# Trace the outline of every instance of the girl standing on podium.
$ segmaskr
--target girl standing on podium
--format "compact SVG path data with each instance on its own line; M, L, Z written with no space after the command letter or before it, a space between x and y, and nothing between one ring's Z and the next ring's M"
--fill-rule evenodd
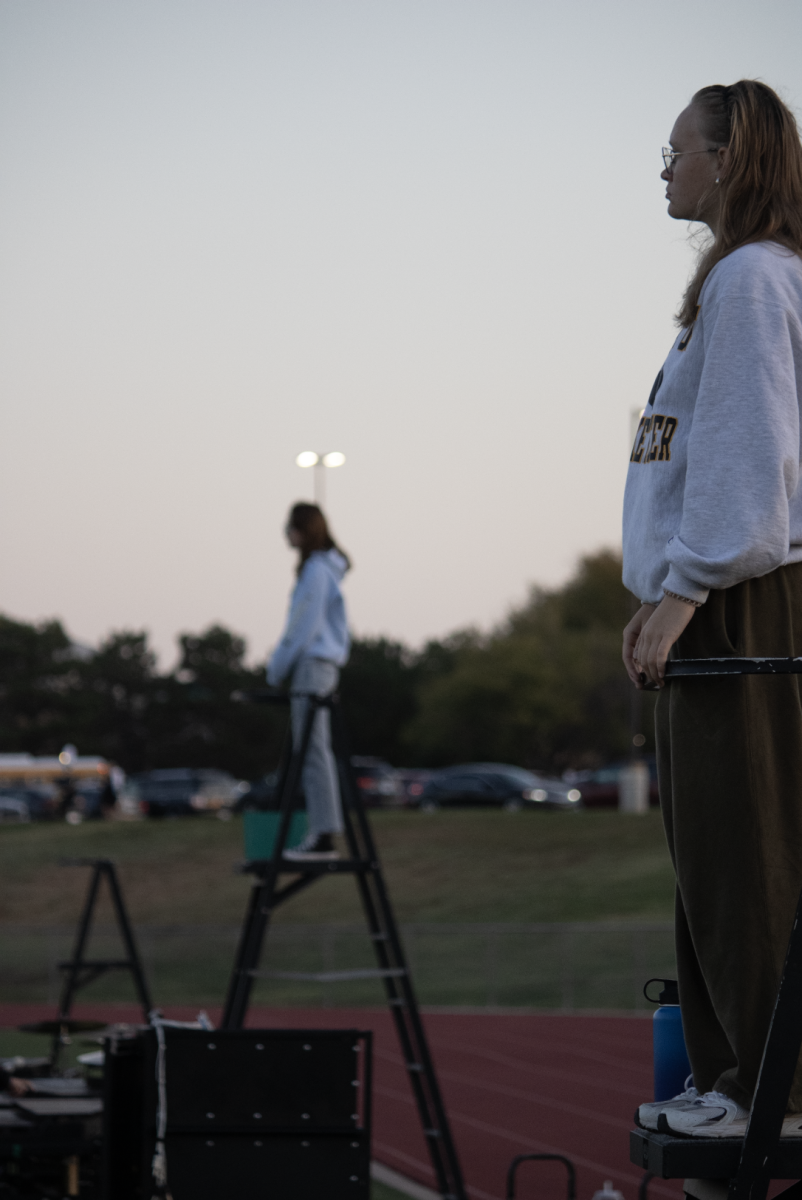
M336 690L340 668L349 660L350 639L340 582L351 565L347 556L341 551L330 534L324 514L316 504L300 502L291 509L285 530L288 544L299 552L297 578L282 636L267 665L267 682L274 687L290 677L292 737L296 750L300 744L308 709L308 695L327 696ZM284 858L293 861L314 861L338 858L332 838L343 829L337 768L331 745L330 709L323 707L315 715L302 773L302 784L307 804L308 834L297 847L284 851Z
M711 234L676 317L680 332L652 388L630 459L624 510L624 582L643 604L624 632L624 662L634 685L663 688L666 659L802 655L802 148L794 116L773 90L756 80L702 88L678 117L663 156L669 217L706 224ZM799 675L777 677L674 678L660 694L655 715L661 807L677 880L675 933L680 1003L694 1086L668 1102L641 1105L638 1118L644 1127L694 1136L741 1136L745 1131L802 880L802 698ZM802 1136L802 1071L797 1067L783 1134Z

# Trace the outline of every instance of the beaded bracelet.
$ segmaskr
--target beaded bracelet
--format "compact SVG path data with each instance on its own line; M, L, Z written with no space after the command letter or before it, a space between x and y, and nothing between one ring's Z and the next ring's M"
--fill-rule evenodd
M664 595L681 601L694 607L702 607L702 603L663 588Z

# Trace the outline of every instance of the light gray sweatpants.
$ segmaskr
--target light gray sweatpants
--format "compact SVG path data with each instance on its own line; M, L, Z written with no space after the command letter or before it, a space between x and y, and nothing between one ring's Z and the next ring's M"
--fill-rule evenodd
M330 709L318 709L313 725L302 774L302 784L306 800L309 834L342 833L343 825L337 769L331 745ZM309 702L301 693L326 696L335 690L339 679L339 668L329 660L313 658L302 658L294 669L291 682L291 723L294 749L299 747L302 736Z

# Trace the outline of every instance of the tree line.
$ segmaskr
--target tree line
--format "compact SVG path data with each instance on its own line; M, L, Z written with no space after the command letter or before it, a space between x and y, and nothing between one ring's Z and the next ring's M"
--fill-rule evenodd
M633 600L622 586L620 557L608 550L581 559L573 577L560 589L533 589L526 603L487 634L468 628L414 650L387 638L355 639L340 689L355 753L381 756L397 766L437 766L460 761L503 761L550 771L594 765L626 756L631 742L631 691L620 662L621 629L629 618ZM276 764L284 731L286 710L234 701L231 696L265 687L263 666L248 666L246 640L218 624L198 634L180 634L178 663L172 671L161 672L144 631L119 631L90 652L75 646L59 620L30 624L0 616L0 752L56 753L70 741L84 754L100 754L131 772L165 766L220 767L242 778L256 778ZM645 712L642 726L650 744L650 713Z

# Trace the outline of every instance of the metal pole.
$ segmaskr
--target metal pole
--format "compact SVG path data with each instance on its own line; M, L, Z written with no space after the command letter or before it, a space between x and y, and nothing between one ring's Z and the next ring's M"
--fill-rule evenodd
M729 1185L729 1200L765 1200L772 1174L770 1160L777 1148L802 1041L802 1012L799 1001L802 994L802 893L797 908L776 1003L765 1047L748 1124L742 1147L738 1173Z
M107 861L103 865L112 899L119 928L130 964L130 968L143 1012L143 1018L146 1024L154 1006L149 990L134 935L123 900L116 872L115 864L111 861Z

